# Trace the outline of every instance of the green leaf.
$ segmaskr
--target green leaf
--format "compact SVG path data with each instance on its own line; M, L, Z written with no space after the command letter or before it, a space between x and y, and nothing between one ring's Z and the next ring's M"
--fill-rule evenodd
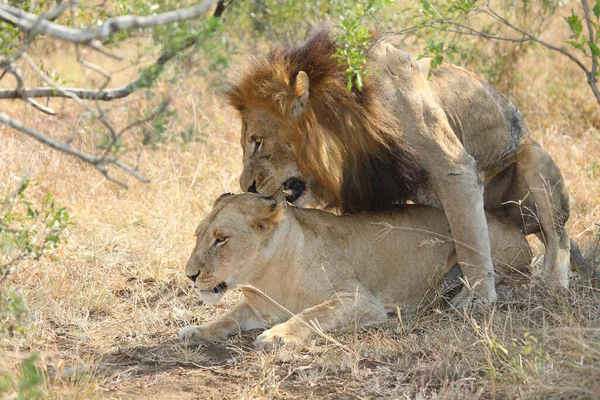
M579 38L583 29L583 26L580 18L571 11L571 16L567 17L565 17L565 20L568 24L576 39L580 39Z
M584 52L585 54L585 47L580 43L575 41L569 40L568 40L565 42L576 48Z
M594 14L596 18L600 18L600 0L597 0L595 6L593 8L593 14Z
M600 48L594 43L590 41L589 44L589 46L593 55L600 58Z
M361 73L358 73L356 76L356 86L359 91L362 91L362 86L363 86L362 82L362 78Z

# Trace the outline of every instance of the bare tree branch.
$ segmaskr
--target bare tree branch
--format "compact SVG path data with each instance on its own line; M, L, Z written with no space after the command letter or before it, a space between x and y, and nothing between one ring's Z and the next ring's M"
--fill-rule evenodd
M49 21L27 12L4 4L0 4L0 21L4 21L29 33L43 33L73 43L88 44L94 40L106 38L117 31L153 27L197 18L210 12L217 4L219 0L206 0L201 3L184 9L176 10L152 16L134 16L130 15L114 17L108 20L98 28L79 29L66 27Z
M74 4L72 1L68 1L59 5L53 9L45 13L42 13L37 19L33 25L30 31L28 31L28 36L24 44L14 53L10 57L13 61L18 59L25 52L32 42L37 34L39 28L43 21L48 20L52 20L56 18L62 14L65 10L69 8ZM0 11L0 20L1 18L1 9Z
M476 29L468 25L447 20L441 20L437 21L431 25L434 28L446 31L447 32L457 33L462 35L477 36L489 39L500 41L505 41L517 43L521 43L528 42L534 40L529 37L513 37L493 35ZM464 29L467 31L459 30L453 30L440 27L439 24L447 24L459 28Z
M110 101L126 97L139 89L147 86L147 77L142 73L136 80L122 87L111 89L103 89L97 90L80 88L60 87L42 87L18 90L4 89L0 90L0 99L11 99L23 97L32 98L45 98L50 97L73 98L73 95L83 100L89 100ZM165 65L171 59L178 53L172 50L167 50L157 58L155 62L149 69L154 70ZM193 46L197 43L197 38L189 37L178 51L184 50Z
M16 94L15 98L19 98L25 101L30 104L38 110L50 115L55 115L55 112L51 108L43 106L34 100L26 96L23 92L24 81L21 72L16 64L7 59L2 59L4 60L0 60L0 68L4 68L4 73L8 73L14 76L17 82L17 87L14 91Z
M92 165L104 175L109 180L120 185L125 188L128 188L125 183L110 176L105 166L111 164L113 164L128 174L133 176L142 182L149 183L148 179L141 175L138 171L124 163L113 157L100 157L82 152L65 143L58 141L22 124L5 114L0 112L0 122L13 128L33 138L38 141L55 149L78 158L83 161Z
M107 56L116 60L121 61L123 60L123 57L117 54L112 52L105 47L104 47L100 41L96 40L93 41L87 44L87 46Z
M56 140L27 126L3 113L0 113L0 122L27 135L44 144L91 164L109 180L127 188L126 184L110 175L107 166L111 164L143 182L150 182L133 168L110 155L113 148L122 135L132 128L145 122L154 117L166 108L166 101L151 115L120 130L116 129L107 118L104 110L98 102L124 98L141 88L149 88L152 83L160 74L165 64L180 52L197 44L198 37L188 37L171 49L164 51L151 66L141 71L137 79L122 87L110 89L106 88L112 77L110 73L99 66L84 59L78 45L85 45L111 58L122 59L104 47L100 41L119 31L125 30L147 28L196 18L209 13L218 6L213 15L218 17L233 1L205 0L191 7L146 17L130 16L122 16L111 18L98 28L76 29L52 22L66 10L71 9L77 4L78 0L71 0L60 3L51 10L38 16L22 10L0 3L0 20L16 27L28 34L23 45L7 58L0 58L0 80L8 73L15 76L17 84L14 89L0 89L0 99L21 99L26 101L37 109L48 114L55 114L51 108L38 103L34 98L51 98L56 97L72 99L103 125L109 135L111 143L101 154L89 154L72 147L69 143L76 134L76 127L71 138L66 143ZM85 67L103 76L105 80L100 87L95 89L63 87L55 82L39 67L27 53L29 46L38 34L46 34L75 44L77 61ZM25 88L24 81L16 61L23 59L48 87ZM84 100L96 101L96 109Z
M216 7L214 12L213 13L213 17L221 17L221 16L226 9L232 4L234 0L230 0L230 1L226 3L225 0L219 0Z
M524 35L534 41L550 49L558 52L568 57L580 67L586 74L589 72L587 68L580 60L567 50L559 47L547 42L542 40L538 37L516 26L501 16L494 10L488 4L487 8L488 14L511 29Z
M491 7L488 0L487 7L487 13L492 17L511 29L524 35L536 42L547 48L560 53L566 56L578 66L582 70L583 70L587 78L589 86L590 86L599 104L600 102L600 91L597 86L595 71L593 73L575 56L567 50L542 40L538 37L516 26L501 16L494 10ZM585 10L587 8L587 0L581 0ZM589 22L589 11L585 14L585 19ZM589 40L593 40L593 36L590 36ZM595 69L595 62L591 68Z
M27 98L24 100L38 110L48 115L52 115L52 116L56 115L56 114L52 108L44 106L34 100L30 98Z
M596 85L597 79L597 70L598 58L595 54L590 44L591 55L592 61L592 66L590 71L588 74L588 82L592 88L596 97L600 104L600 93ZM589 8L587 0L582 0L582 4L585 18L588 30L590 43L594 40L595 36L591 21L591 18L589 12Z
M568 50L543 40L538 36L519 27L512 23L502 16L492 8L489 0L487 0L485 9L477 11L494 19L523 37L515 37L494 35L475 28L466 23L461 23L453 20L441 18L432 20L404 30L396 32L387 32L386 35L400 35L415 32L422 29L428 28L432 28L446 32L455 33L461 35L477 36L492 40L516 42L516 43L533 42L537 43L550 50L555 51L567 57L579 67L585 74L589 85L598 103L600 104L600 90L598 87L598 57L594 55L593 50L591 57L591 70L575 55ZM590 50L595 39L595 35L592 23L587 0L581 0L584 12L584 17L588 29Z
M23 53L22 57L29 65L34 72L44 81L49 85L56 91L62 93L63 97L67 97L70 98L80 105L80 106L93 114L95 114L93 110L92 110L75 94L67 91L54 82L54 81L41 70L28 55L27 53ZM24 93L23 89L21 92Z

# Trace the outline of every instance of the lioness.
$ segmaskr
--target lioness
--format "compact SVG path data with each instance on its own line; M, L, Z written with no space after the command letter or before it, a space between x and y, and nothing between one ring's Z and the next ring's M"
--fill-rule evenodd
M474 296L483 303L496 299L489 241L484 209L506 212L524 227L533 221L546 246L544 268L551 281L568 286L569 240L565 227L569 214L568 197L560 171L551 158L531 137L516 106L478 77L462 68L445 64L431 71L428 59L418 60L397 48L383 38L374 38L367 55L368 76L361 90L347 91L346 67L332 57L337 48L328 28L316 32L306 43L273 50L264 57L252 59L236 78L228 92L229 102L240 111L242 122L241 142L244 152L244 169L240 182L241 189L274 196L283 187L295 196L301 195L307 183L296 179L282 181L269 166L282 160L278 147L291 145L299 171L309 179L317 202L329 207L339 207L344 212L380 210L408 199L442 207L456 241L469 244L478 251L469 251L462 247L456 249L464 275L469 282L456 299L457 304L469 295L468 287L474 288Z
M217 303L225 291L248 283L254 287L242 286L244 298L236 307L216 320L200 326L187 326L179 333L180 340L193 344L203 341L222 340L235 332L268 327L270 321L278 324L259 335L255 342L258 347L285 342L300 342L311 334L313 324L324 331L350 326L365 325L383 321L387 318L386 310L396 310L396 305L411 306L422 302L426 294L456 262L456 246L449 236L449 227L441 210L425 206L409 206L400 212L362 213L340 216L319 210L298 208L254 194L247 193L238 195L225 195L215 201L212 212L198 225L196 245L185 269L186 275L194 281L202 299L209 304ZM488 215L488 224L496 267L502 276L526 272L531 260L528 243L515 225Z

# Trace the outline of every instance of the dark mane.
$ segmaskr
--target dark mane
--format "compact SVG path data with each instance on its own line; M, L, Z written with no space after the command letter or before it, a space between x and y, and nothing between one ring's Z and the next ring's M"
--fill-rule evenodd
M400 121L379 103L379 95L375 80L369 76L365 79L362 90L347 91L346 67L332 57L336 48L330 28L325 27L316 31L308 41L299 45L275 49L263 58L252 58L241 71L227 93L230 103L239 110L255 107L266 110L285 127L282 139L292 144L300 171L314 177L318 187L315 194L330 206L340 206L344 212L386 209L392 204L405 202L426 178L415 151L403 141ZM310 84L308 101L299 118L290 118L291 108L299 94L295 92L295 79L300 70L307 73Z

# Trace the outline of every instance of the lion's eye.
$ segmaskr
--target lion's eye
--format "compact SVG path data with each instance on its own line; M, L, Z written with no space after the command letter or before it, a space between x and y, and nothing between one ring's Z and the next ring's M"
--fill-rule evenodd
M254 153L258 152L262 144L263 140L262 138L252 137L252 140L254 144Z
M224 244L228 241L229 238L227 237L217 237L213 243L214 248L215 247L220 246Z

